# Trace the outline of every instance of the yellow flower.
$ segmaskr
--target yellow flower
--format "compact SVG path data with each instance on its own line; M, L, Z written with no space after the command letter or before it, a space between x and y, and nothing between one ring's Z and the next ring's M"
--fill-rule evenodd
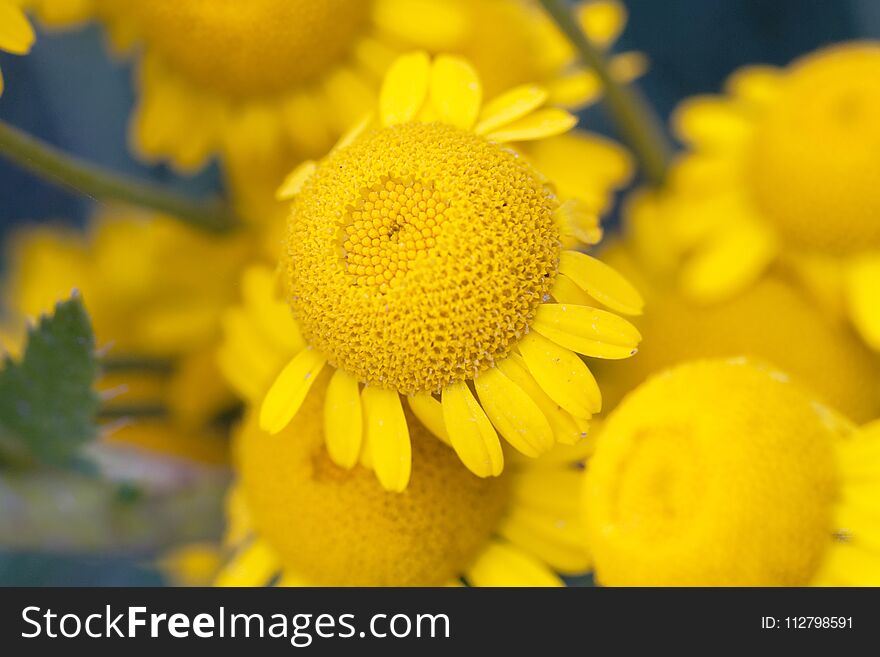
M696 303L685 295L651 259L660 252L650 234L630 226L629 239L603 248L601 258L633 281L646 299L645 313L634 322L644 339L635 358L606 367L604 363L597 363L594 370L602 385L605 411L614 409L622 397L653 374L683 362L700 358L754 357L774 365L814 391L821 401L861 423L880 416L880 364L848 325L824 312L790 276L776 268L768 272L752 285L731 298L711 304ZM648 254L638 247L639 240L648 242ZM638 215L646 211L646 199L641 199Z
M19 7L8 0L0 0L0 51L21 55L28 54L35 40L35 34L29 22ZM2 72L0 72L0 95L2 95L4 87Z
M397 54L411 48L463 53L472 58L482 72L490 95L526 81L545 84L556 103L583 104L596 101L602 88L594 73L573 67L574 52L536 3L529 0L251 0L245 3L234 0L62 0L60 10L53 0L22 0L37 5L41 15L51 12L56 25L67 15L76 20L91 12L110 28L116 44L138 43L143 54L138 80L140 103L134 119L133 138L138 151L148 159L170 159L180 170L196 170L215 154L222 154L230 164L237 187L247 190L268 174L280 177L305 157L320 157L375 100L380 79ZM626 21L625 9L617 0L581 3L581 21L597 44L606 49L616 38ZM642 57L628 53L612 58L612 68L620 79L631 79L645 69Z
M628 358L641 337L629 322L595 304L632 315L641 312L641 298L628 282L597 259L565 247L599 238L598 220L587 198L561 198L543 175L510 144L541 139L569 131L576 119L561 109L543 107L547 92L533 85L519 87L482 106L480 81L468 63L456 57L416 53L400 57L390 70L380 96L378 121L360 123L321 163L306 162L290 175L280 193L294 198L281 274L285 298L297 321L287 318L274 295L271 276L256 273L245 287L248 308L232 316L221 360L228 377L255 399L261 397L266 376L277 376L261 402L260 425L275 434L289 424L325 365L334 369L326 411L328 450L336 463L347 468L368 454L382 484L390 490L403 491L410 476L410 443L400 395L439 437L449 441L469 469L483 477L501 474L504 459L498 433L524 455L539 456L558 442L576 442L602 401L597 383L578 354L599 358ZM257 344L253 336L272 335L272 340ZM275 368L278 358L289 361L279 373Z
M877 585L880 581L880 556L877 530L880 426L860 430L822 406L780 373L739 361L704 361L684 365L657 376L626 398L602 428L583 484L587 530L597 581L605 585L761 585Z
M413 450L412 481L404 495L384 491L371 472L359 465L349 470L338 467L328 455L323 435L325 397L330 376L324 376L293 422L277 436L261 431L253 414L246 418L234 445L239 478L229 500L229 545L235 552L215 582L221 586L256 586L273 584L298 586L435 586L459 584L462 578L473 586L561 586L557 573L581 573L589 568L589 555L583 547L578 498L583 470L575 465L589 452L589 440L533 460L520 459L499 478L479 479L463 467L452 451L410 416Z
M696 98L686 102L676 113L675 128L690 150L673 171L667 230L685 260L682 281L685 290L697 299L710 300L726 297L751 284L780 255L824 299L848 315L870 346L880 349L880 186L880 163L875 156L880 146L880 128L875 118L880 110L880 43L856 42L827 48L807 56L783 70L766 67L745 68L729 78L726 96Z
M217 369L214 353L223 309L234 299L240 270L252 251L245 235L213 236L191 229L173 219L112 209L94 219L86 234L59 226L28 226L9 236L7 247L7 269L2 292L7 347L14 351L22 340L26 321L30 321L76 289L82 293L106 367L99 384L105 396L105 411L122 415L129 409L163 407L168 414L153 421L111 426L110 439L213 463L225 458L224 441L213 435L206 437L205 425L217 414L235 402Z

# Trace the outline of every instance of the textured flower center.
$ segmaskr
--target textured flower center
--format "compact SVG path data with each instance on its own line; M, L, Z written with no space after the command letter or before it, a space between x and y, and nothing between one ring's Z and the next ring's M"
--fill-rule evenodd
M812 402L791 384L777 380L764 371L748 366L706 362L682 367L650 381L626 399L610 417L590 464L586 489L587 519L598 579L606 585L802 585L809 582L831 540L831 512L837 486L831 430L826 427Z
M383 292L403 278L410 269L414 268L417 259L426 255L435 244L445 218L444 213L446 206L439 194L432 186L412 181L396 181L389 179L370 189L366 189L349 214L344 233L345 240L343 244L347 269L358 285L378 289Z
M136 0L130 9L148 44L160 52L165 59L193 81L224 93L247 95L274 93L288 89L291 85L312 79L339 61L345 54L368 15L370 4L367 0L171 0Z
M854 44L831 48L808 57L795 66L783 83L780 96L759 124L753 147L750 167L753 190L760 205L788 239L804 247L839 254L880 246L880 157L880 121L880 44Z
M509 484L505 478L478 479L465 469L451 450L427 432L413 417L408 417L413 443L413 476L405 493L390 493L382 489L374 474L359 465L347 472L332 463L323 446L322 425L324 394L311 394L289 428L274 437L260 432L252 419L239 437L238 452L243 491L258 534L278 553L284 568L316 585L377 586L442 585L457 579L488 541L507 505Z
M307 339L336 366L356 375L360 381L409 393L441 390L450 382L469 379L508 354L549 292L557 269L560 243L553 215L557 203L540 178L521 158L472 134L441 124L407 124L373 131L325 160L294 202L287 251L287 286L290 303Z

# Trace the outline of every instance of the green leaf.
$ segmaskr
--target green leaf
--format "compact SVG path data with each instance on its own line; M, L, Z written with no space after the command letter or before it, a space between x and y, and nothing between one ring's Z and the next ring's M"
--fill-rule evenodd
M42 315L36 326L29 329L24 353L20 362L15 362L8 355L3 358L0 374L0 462L19 467L28 467L40 464L63 466L73 463L81 446L95 438L98 432L96 420L100 400L94 389L98 369L90 320L79 296L75 294L71 299L57 304L53 315Z

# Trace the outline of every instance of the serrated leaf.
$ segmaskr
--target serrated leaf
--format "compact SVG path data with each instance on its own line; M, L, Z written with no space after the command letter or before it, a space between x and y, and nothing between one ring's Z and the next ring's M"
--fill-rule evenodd
M3 358L0 373L0 462L20 467L26 467L42 464L65 466L75 461L79 447L97 437L96 417L100 402L94 386L98 370L95 354L93 333L87 313L79 296L75 294L71 299L57 303L54 314L41 316L37 324L28 330L27 343L20 361L15 363L8 355Z

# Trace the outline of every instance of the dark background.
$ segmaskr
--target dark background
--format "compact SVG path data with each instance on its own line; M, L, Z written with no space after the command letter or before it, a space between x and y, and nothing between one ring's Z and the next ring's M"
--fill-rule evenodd
M718 91L725 77L741 65L755 63L785 64L799 55L829 43L850 39L880 37L880 0L629 0L630 22L616 49L645 51L651 61L651 71L641 82L644 92L665 119L679 100L693 94ZM109 62L99 31L91 28L74 33L41 35L31 55L17 58L0 52L0 60L7 89L0 101L0 117L87 159L115 169L175 185L195 193L218 189L217 170L209 170L195 179L177 180L165 167L146 167L133 161L126 151L126 125L133 99L127 67ZM135 564L125 559L58 557L0 552L0 584L36 585L47 584L154 584L160 579L148 565ZM46 185L0 160L0 230L24 221L62 218L81 223L89 212L89 201ZM613 135L602 108L588 111L582 126Z

